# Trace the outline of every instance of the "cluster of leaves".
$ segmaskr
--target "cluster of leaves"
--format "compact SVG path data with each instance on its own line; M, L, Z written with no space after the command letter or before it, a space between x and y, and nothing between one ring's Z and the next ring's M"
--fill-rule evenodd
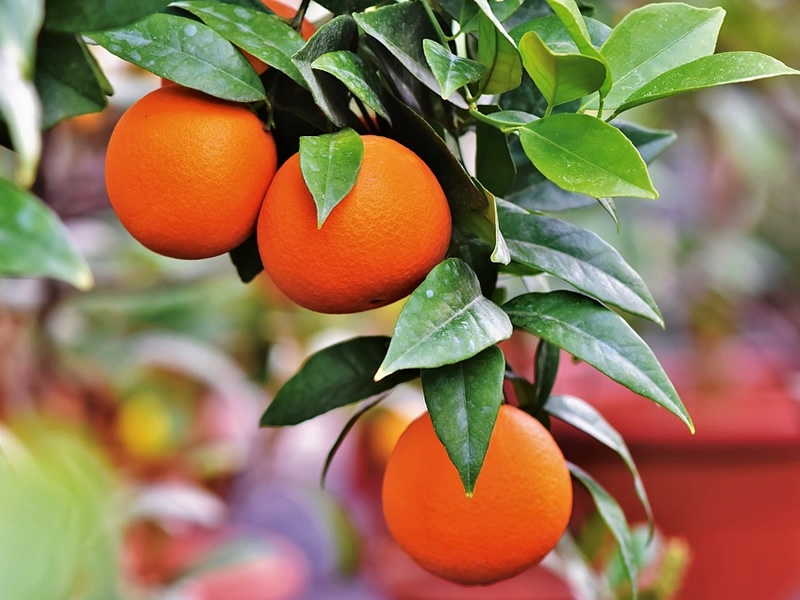
M592 9L579 0L424 0L375 3L371 0L319 0L331 14L307 42L298 32L309 2L302 3L294 20L279 19L257 0L113 0L3 0L0 28L0 110L3 117L1 139L18 157L14 181L0 180L2 226L15 242L0 247L0 268L5 274L50 275L81 285L90 281L87 268L62 237L53 237L58 221L26 188L33 184L42 130L68 117L103 109L110 87L86 46L86 39L163 78L236 102L250 103L272 127L282 159L300 149L304 174L318 204L319 225L351 188L362 158L357 132L386 134L415 151L434 170L450 202L456 225L449 258L436 267L403 306L392 337L356 338L318 352L283 386L261 421L264 426L292 425L333 409L387 393L397 384L419 377L434 425L469 494L479 474L506 382L510 381L521 406L545 422L551 415L582 429L617 451L630 467L640 498L650 512L644 489L623 440L591 406L578 398L551 396L561 349L591 365L614 380L671 411L691 428L691 420L655 355L619 313L626 313L663 325L662 317L644 282L615 249L592 232L561 219L557 213L598 203L616 220L614 197L657 198L647 166L673 139L673 133L644 128L618 119L627 110L662 98L724 84L798 73L772 58L752 52L714 53L725 11L668 3L649 5L628 14L613 29L591 17ZM588 474L573 465L573 475L588 488L619 543L627 577L636 580L630 532L620 508ZM497 345L517 328L539 337L533 382L511 371ZM499 276L549 276L562 281L564 290L521 294L506 301ZM261 268L252 240L231 254L243 280L252 279ZM468 174L460 141L467 134L475 134L475 170ZM238 49L245 50L271 67L260 77Z

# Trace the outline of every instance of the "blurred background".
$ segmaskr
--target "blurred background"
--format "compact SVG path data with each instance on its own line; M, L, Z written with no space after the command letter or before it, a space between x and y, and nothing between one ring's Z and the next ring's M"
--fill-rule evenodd
M586 498L578 492L571 534L541 566L497 587L470 589L451 586L424 574L388 540L380 513L379 492L383 465L402 428L425 407L414 385L401 387L357 423L334 458L324 488L319 480L327 455L354 411L342 409L286 430L260 430L257 421L276 390L313 351L358 334L391 334L398 305L355 316L322 316L294 307L263 276L244 286L227 257L191 263L164 258L143 249L120 227L109 208L103 184L104 149L115 122L128 105L159 84L155 78L108 57L100 56L116 91L108 111L67 121L48 132L36 192L66 220L72 237L90 263L97 285L85 293L48 280L0 280L0 456L0 597L10 600L549 600L627 598L614 548ZM800 594L800 343L800 87L786 78L676 98L631 113L640 124L676 130L678 138L653 167L658 202L619 200L620 231L599 207L563 215L600 233L644 276L665 316L667 331L632 322L658 354L698 425L695 437L657 407L630 395L589 368L563 360L556 391L581 396L597 405L628 441L650 495L658 525L651 545L628 470L619 460L566 426L554 429L568 459L590 471L621 502L641 541L642 598L798 600ZM696 6L723 6L728 12L717 51L748 49L769 53L791 66L800 67L800 4L792 0L692 0ZM507 358L522 372L531 373L534 339L522 335L506 343ZM599 19L613 23L643 1L595 0Z

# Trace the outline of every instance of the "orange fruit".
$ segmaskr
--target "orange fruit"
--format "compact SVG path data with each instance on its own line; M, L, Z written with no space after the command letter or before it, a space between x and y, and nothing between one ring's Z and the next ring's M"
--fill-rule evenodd
M534 418L516 407L506 404L500 408L483 465L472 496L466 495L457 471L435 433L430 417L427 413L410 424L399 440L387 464L382 487L383 512L390 532L399 545L424 569L447 580L466 585L487 584L511 577L542 560L555 546L566 529L572 508L572 486L567 464L558 446L546 428Z
M434 174L416 154L390 138L363 135L364 152L361 167L354 187L330 213L320 229L317 225L317 208L301 172L299 154L292 156L281 166L267 192L257 225L258 246L264 268L277 287L298 305L322 313L352 313L387 305L408 295L445 256L451 235L451 217L446 197Z
M264 195L277 167L276 143L256 115L244 105L221 100L181 86L172 85L157 89L140 99L125 112L112 132L106 155L105 171L107 192L112 206L123 226L144 246L166 256L188 259L205 258L225 253L239 245L253 232Z

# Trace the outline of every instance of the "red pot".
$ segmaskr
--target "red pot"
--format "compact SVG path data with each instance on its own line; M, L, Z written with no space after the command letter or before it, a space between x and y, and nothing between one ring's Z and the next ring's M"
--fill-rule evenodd
M758 349L735 341L706 352L665 353L661 358L695 423L697 432L694 436L669 412L617 385L587 365L573 365L565 356L555 392L580 396L597 407L626 440L638 466L651 501L658 526L666 535L684 537L690 544L691 560L679 600L788 600L800 594L800 405L790 389L798 365L790 362L800 353ZM631 476L619 458L585 435L557 422L553 430L568 459L586 469L619 501L632 522L644 520L644 513L634 493ZM576 515L593 510L588 494L576 495Z

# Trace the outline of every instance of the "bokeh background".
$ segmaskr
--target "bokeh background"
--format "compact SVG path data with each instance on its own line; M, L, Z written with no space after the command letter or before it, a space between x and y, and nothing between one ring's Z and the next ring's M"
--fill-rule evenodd
M72 237L90 262L97 284L89 293L43 280L0 280L0 506L0 597L10 600L546 600L628 598L609 537L595 519L588 498L578 494L571 533L544 565L496 587L466 589L445 584L419 571L387 538L380 514L379 493L383 464L405 424L424 409L418 388L403 385L357 423L334 458L324 486L319 481L328 453L355 410L342 409L287 430L260 430L257 421L276 390L312 351L357 334L391 334L398 305L356 316L322 316L294 307L263 276L244 286L227 257L190 263L162 258L142 248L123 231L109 209L103 182L104 148L113 125L127 106L159 83L154 77L100 54L116 91L108 111L67 121L48 132L36 192L66 220ZM715 600L793 600L800 598L800 151L800 84L790 77L675 98L631 113L640 124L676 130L678 139L653 167L659 201L619 200L620 230L601 209L583 209L567 217L602 234L641 272L666 316L667 331L633 322L659 355L698 425L695 437L648 402L633 397L584 366L565 361L555 389L593 401L627 438L651 496L657 525L653 543L644 550L648 535L629 475L618 459L564 426L554 428L568 458L592 472L622 503L642 542L643 597ZM723 6L727 11L718 50L758 50L800 67L800 4L794 0L692 0L696 6ZM507 356L522 372L531 371L532 338L520 336L506 343ZM596 0L597 16L609 23L643 2Z

